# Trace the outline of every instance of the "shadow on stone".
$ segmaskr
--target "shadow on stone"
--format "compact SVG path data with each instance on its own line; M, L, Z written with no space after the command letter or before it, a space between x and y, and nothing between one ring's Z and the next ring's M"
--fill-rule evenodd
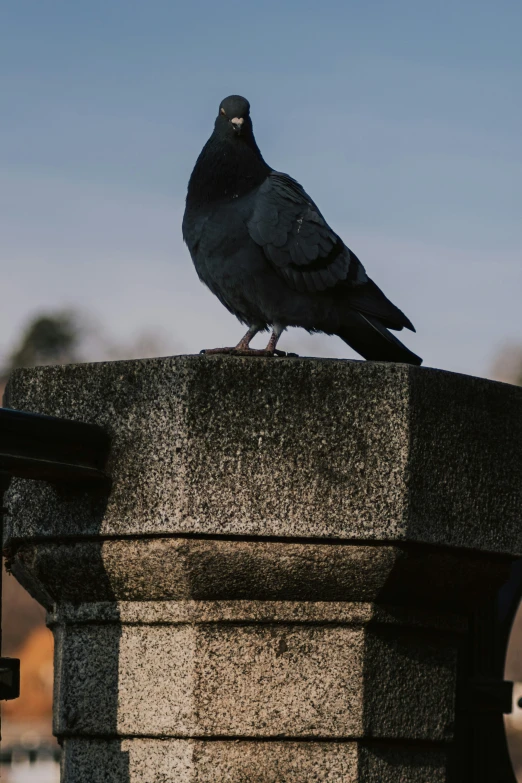
M481 716L471 729L470 713L459 712L468 696L468 681L473 675L502 679L503 667L495 656L495 623L487 624L488 607L495 605L497 592L508 579L514 558L512 539L519 539L516 507L520 500L520 444L522 437L519 390L481 380L442 373L410 373L408 434L406 543L398 546L397 557L374 600L399 616L407 606L412 612L408 620L389 630L372 622L367 629L365 655L365 732L376 741L365 741L366 764L376 771L363 780L393 780L394 757L408 783L444 781L461 783L496 780L512 781L506 753L502 714ZM386 662L396 659L396 668L387 675ZM403 771L404 759L411 759L411 771ZM389 747L380 738L394 739ZM476 622L483 622L477 634Z
M55 642L54 709L53 730L62 747L62 783L130 783L129 752L123 749L119 737L119 669L122 626L118 623L119 611L110 575L106 570L103 557L103 542L71 541L70 537L53 536L42 540L21 540L14 536L12 528L7 530L7 551L12 572L18 580L48 611L47 622L53 633ZM108 496L99 492L82 492L31 482L33 497L43 496L47 501L54 493L57 502L70 508L71 527L77 524L82 513L88 514L91 530L102 527ZM105 626L67 623L67 608L96 602L112 606L113 623ZM112 738L110 759L95 754L96 744L104 746L108 738ZM16 505L16 494L19 481L14 481L9 501ZM34 519L34 531L38 530L38 520ZM104 736L103 743L92 738ZM16 516L11 518L16 526Z

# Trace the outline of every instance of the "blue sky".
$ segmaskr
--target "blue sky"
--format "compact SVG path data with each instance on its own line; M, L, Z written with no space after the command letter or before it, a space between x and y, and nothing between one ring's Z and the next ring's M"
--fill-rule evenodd
M486 376L496 353L505 342L522 340L522 104L520 100L522 7L518 0L435 2L422 0L318 2L176 2L172 0L5 0L0 5L0 222L1 242L0 359L9 350L22 325L36 311L77 305L100 321L110 334L123 341L145 330L161 333L167 354L238 342L243 329L199 283L181 238L180 226L187 180L200 149L210 133L220 99L231 93L244 94L251 102L256 138L269 164L298 178L319 205L328 220L360 257L372 277L415 323L418 333L404 338L428 365ZM293 331L282 338L281 346L315 355L354 356L339 340Z

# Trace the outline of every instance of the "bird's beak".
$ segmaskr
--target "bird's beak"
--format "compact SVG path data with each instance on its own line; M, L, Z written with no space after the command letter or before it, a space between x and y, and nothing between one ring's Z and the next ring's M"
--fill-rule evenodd
M234 130L238 136L241 133L244 121L244 118L239 118L235 117L237 118L232 118L230 121Z

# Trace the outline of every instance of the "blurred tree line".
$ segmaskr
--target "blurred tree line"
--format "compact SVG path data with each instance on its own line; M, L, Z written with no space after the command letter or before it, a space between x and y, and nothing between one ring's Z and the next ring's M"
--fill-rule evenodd
M522 345L518 343L512 343L506 345L501 349L492 366L491 377L497 380L517 385L522 385Z
M27 323L7 358L0 366L0 393L10 373L17 368L41 365L74 363L78 362L141 358L160 355L166 353L164 340L158 334L151 332L142 332L127 343L123 344L113 340L108 336L106 331L82 313L72 310L62 310L35 314Z
M4 375L19 367L30 367L38 365L68 363L78 361L78 350L81 339L81 329L77 318L74 313L66 312L37 315L26 326L18 342L8 359L2 373Z

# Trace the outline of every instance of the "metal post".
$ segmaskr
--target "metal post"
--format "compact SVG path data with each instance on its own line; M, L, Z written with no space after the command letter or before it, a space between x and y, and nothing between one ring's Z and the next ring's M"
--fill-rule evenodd
M0 700L10 700L18 698L20 687L20 663L18 659L0 657ZM3 505L4 493L8 488L10 481L10 474L0 471L0 535L3 541L3 518L6 511ZM1 644L1 618L2 582L0 577L0 646Z
M86 484L93 486L108 486L108 478L104 471L104 465L108 454L110 441L106 433L97 426L19 411L0 408L0 533L3 541L3 519L7 511L4 505L4 494L9 487L12 477L22 477L82 487ZM9 700L18 698L20 690L20 663L17 659L1 657L0 662L0 700ZM1 639L1 611L0 607L0 643Z
M510 578L495 597L470 617L469 633L461 651L459 684L457 692L455 759L452 780L458 783L517 783L510 760L503 716L512 712L513 683L504 680L505 661L510 632L522 595L522 559L513 564Z

